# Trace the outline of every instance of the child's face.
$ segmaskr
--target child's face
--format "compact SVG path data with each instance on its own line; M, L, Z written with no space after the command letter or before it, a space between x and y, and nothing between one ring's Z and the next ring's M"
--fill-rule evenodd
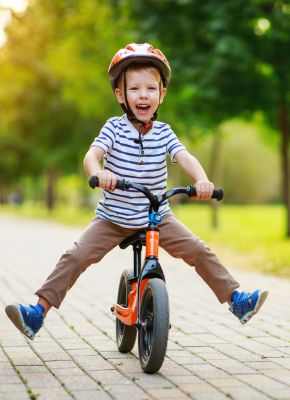
M131 70L129 69L126 74L127 98L130 108L136 117L136 118L145 123L146 123L150 120L160 104L161 104L166 93L166 88L163 88L160 84L160 74L150 69ZM115 92L119 103L125 103L125 99L123 91L118 87Z

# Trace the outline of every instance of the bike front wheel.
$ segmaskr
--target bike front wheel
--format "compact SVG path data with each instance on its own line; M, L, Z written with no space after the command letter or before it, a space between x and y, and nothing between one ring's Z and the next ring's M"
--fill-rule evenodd
M169 305L167 289L164 281L158 278L151 278L146 286L142 297L140 313L140 318L141 324L138 336L138 343L139 359L141 367L145 373L156 373L161 367L165 357L168 339L169 325Z
M133 349L136 339L137 334L137 330L135 325L131 326L126 325L117 318L116 319L116 341L119 352L125 353L129 352ZM124 270L121 276L119 286L117 299L117 303L124 307L128 307L128 296L131 290L132 290L132 286L128 279L133 278L133 273L128 270Z

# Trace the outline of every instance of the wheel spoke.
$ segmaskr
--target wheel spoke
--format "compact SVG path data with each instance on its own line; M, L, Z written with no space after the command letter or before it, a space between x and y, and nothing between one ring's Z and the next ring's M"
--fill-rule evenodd
M153 328L153 322L151 318L146 318L145 322L144 323L144 327L146 331L154 329Z

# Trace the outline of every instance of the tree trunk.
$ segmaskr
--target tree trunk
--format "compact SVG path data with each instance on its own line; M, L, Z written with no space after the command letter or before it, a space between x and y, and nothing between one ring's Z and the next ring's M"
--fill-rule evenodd
M220 129L218 128L215 133L213 139L211 152L211 156L209 172L209 176L211 181L217 186L221 184L221 155L222 135ZM212 200L211 203L212 215L211 224L214 229L218 229L219 224L218 215L219 204L216 200Z
M56 191L55 189L57 177L57 173L55 169L50 167L47 171L46 175L47 179L46 198L46 206L48 210L52 210L55 206L56 200Z
M4 204L5 202L5 198L4 185L1 179L0 181L0 204Z
M282 95L282 101L280 105L279 112L279 126L281 133L281 152L282 174L282 185L283 201L285 205L286 209L286 237L289 238L290 236L290 185L289 180L290 182L289 157L289 128L288 111L284 95Z

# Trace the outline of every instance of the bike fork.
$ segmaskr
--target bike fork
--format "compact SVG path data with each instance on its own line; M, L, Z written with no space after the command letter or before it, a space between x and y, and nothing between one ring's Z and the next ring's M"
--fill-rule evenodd
M139 263L138 266L138 274L139 278L138 280L137 303L137 307L138 313L136 326L139 330L142 325L140 317L141 311L141 286L143 291L145 287L142 287L142 283L145 282L147 283L148 279L157 277L165 281L165 277L161 267L158 260L159 238L159 229L154 226L149 226L146 231L146 256L142 270ZM141 253L139 257L141 258ZM141 262L141 259L138 261ZM134 266L135 269L135 263Z

